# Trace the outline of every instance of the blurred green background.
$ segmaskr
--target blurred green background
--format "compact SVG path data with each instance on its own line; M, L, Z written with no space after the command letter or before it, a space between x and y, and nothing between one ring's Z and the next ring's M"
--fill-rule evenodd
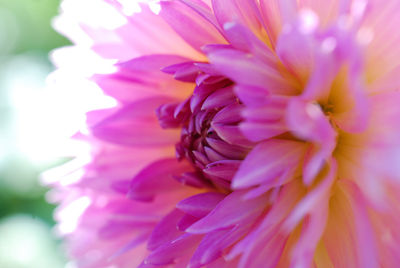
M59 0L0 0L0 238L0 268L52 268L65 267L66 263L59 241L53 234L54 222L52 215L55 206L46 203L45 196L47 189L40 185L38 179L40 172L67 160L55 156L52 152L52 146L58 139L48 119L50 113L46 106L46 96L50 93L45 82L46 77L53 69L47 54L54 48L68 45L68 40L56 33L51 27L51 20L58 12Z

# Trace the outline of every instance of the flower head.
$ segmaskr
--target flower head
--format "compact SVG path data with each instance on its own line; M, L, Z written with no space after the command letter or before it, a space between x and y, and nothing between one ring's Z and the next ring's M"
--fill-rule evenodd
M191 267L396 267L400 253L398 203L399 184L400 126L397 122L400 115L399 70L400 50L397 43L400 37L395 30L399 20L400 1L394 0L380 2L373 0L299 0L179 0L151 1L93 0L89 1L63 0L63 14L56 20L56 27L74 40L76 46L54 53L60 64L59 73L69 79L85 75L118 103L114 108L90 111L87 115L87 129L75 136L91 146L90 158L80 158L60 169L64 175L53 182L56 201L61 202L57 215L60 230L65 236L78 267L156 267L160 266ZM81 64L84 71L71 73L73 66ZM94 55L86 61L81 56Z

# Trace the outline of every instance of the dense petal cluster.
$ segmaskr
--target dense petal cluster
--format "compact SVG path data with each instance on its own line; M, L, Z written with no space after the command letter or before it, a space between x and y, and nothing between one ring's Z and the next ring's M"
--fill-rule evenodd
M400 2L395 0L190 0L136 1L108 0L64 0L61 14L55 21L56 28L71 38L76 46L56 51L54 57L59 66L58 74L69 79L87 79L101 88L105 95L116 100L116 107L87 112L87 127L75 136L91 146L89 157L79 156L72 162L44 175L54 185L53 200L62 203L57 211L58 229L66 238L72 258L78 267L272 267L396 267L400 260L399 202L400 184L400 123L400 78L400 34L395 30L400 21Z

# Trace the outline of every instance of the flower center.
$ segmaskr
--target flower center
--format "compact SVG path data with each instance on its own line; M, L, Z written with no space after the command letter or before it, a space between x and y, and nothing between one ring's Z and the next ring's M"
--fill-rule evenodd
M158 109L157 113L161 126L168 127L181 128L181 135L180 140L176 145L176 155L179 160L185 159L191 163L194 168L198 180L205 180L220 188L229 189L230 182L234 174L237 170L241 162L245 157L251 148L250 144L246 144L244 137L240 143L240 133L238 126L241 121L242 104L238 100L234 93L230 82L226 82L223 88L220 83L216 84L203 85L196 87L192 96L181 103L177 104L167 104L163 105Z

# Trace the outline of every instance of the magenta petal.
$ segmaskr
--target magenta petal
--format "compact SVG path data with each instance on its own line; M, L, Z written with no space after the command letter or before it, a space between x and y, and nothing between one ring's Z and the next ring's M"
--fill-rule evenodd
M147 248L151 250L157 249L159 247L174 240L179 237L183 233L176 228L177 224L181 218L185 215L182 211L175 209L164 217L156 226L153 230L147 245Z
M164 265L171 264L179 257L183 256L187 252L191 252L198 243L201 238L200 236L193 235L187 234L183 234L183 235L168 243L164 244L155 250L146 258L145 263L156 265Z
M127 71L129 71L132 76L140 77L142 73L140 72L144 72L153 71L158 73L156 74L163 75L158 71L166 66L178 64L184 62L188 62L188 59L180 56L174 55L157 54L153 55L148 55L136 58L123 62L118 63L116 66L120 69Z
M211 232L204 236L203 240L202 240L190 261L189 268L200 267L208 264L218 258L222 254L223 250L231 245L241 238L248 230L250 226L246 226L242 227L235 227L231 229L227 229L219 230Z
M304 15L299 18L297 23L291 27L287 27L288 30L284 31L279 37L276 49L278 55L281 60L291 72L295 75L297 79L303 83L306 83L314 67L315 55L316 51L313 36L315 30L318 25L318 19L312 11L303 11Z
M235 159L242 159L246 156L247 152L247 150L243 149L243 147L235 145L229 144L225 142L218 139L206 138L206 140L209 145L212 149L228 158Z
M243 197L246 193L246 191L235 191L230 194L222 201L217 205L217 207L206 216L191 226L186 230L189 233L206 233L211 231L220 229L232 226L236 224L243 223L252 218L252 216L262 213L264 207L267 200L267 196L263 196L243 202Z
M329 198L325 198L313 211L311 211L309 216L304 219L302 225L302 232L299 239L292 252L292 256L291 265L294 267L308 267L312 266L314 254L317 246L324 232L328 218L329 206Z
M183 113L178 113L176 117L175 115L176 111L180 108L180 104L174 103L170 103L162 105L161 106L157 108L156 113L160 125L163 129L172 128L176 128L183 124L187 119L187 115Z
M143 147L144 146L156 146L173 144L179 137L179 133L175 130L163 130L160 126L155 111L161 105L165 103L172 102L170 98L161 97L157 98L150 98L138 101L122 108L104 120L91 127L92 134L98 138L110 142L122 145Z
M186 229L200 219L198 218L188 214L186 214L180 219L176 226L177 229L181 231L185 231Z
M62 0L62 9L70 10L61 19L62 28L71 31L75 47L61 50L56 85L75 91L86 87L95 94L86 108L85 91L77 99L77 110L106 105L107 100L114 100L114 108L88 112L85 128L73 137L86 146L71 166L62 168L48 180L55 188L50 194L51 201L62 203L55 217L60 222L56 229L65 237L73 263L82 268L127 267L209 268L342 267L397 267L400 262L400 123L399 67L400 63L400 0Z
M279 178L285 174L286 174L288 169L292 170L293 172L297 169L299 169L306 150L306 144L301 142L286 140L270 140L258 144L254 148L248 155L242 163L232 182L232 188L239 189L262 184L268 184L272 187L279 183Z
M215 248L217 242L221 243L221 241L226 233L231 230L221 230L219 231L215 231L210 233L205 236L197 248L189 263L188 268L199 268L220 257L221 251Z
M301 200L294 209L291 214L286 220L283 228L288 231L293 230L296 226L306 215L310 213L316 208L320 206L329 201L331 187L337 175L337 167L336 160L331 159L329 165L327 165L328 171L322 181Z
M271 186L268 184L263 184L251 189L244 197L244 199L251 199L259 196L264 194L271 189ZM275 188L276 192L279 188Z
M111 220L104 225L99 231L98 234L101 239L116 239L121 236L126 234L128 232L134 228L138 228L142 229L143 232L150 230L151 230L151 226L154 226L155 220L153 219L148 219L148 221L142 219L138 220L131 219L129 220ZM151 233L147 233L146 236L146 240L147 240L150 234ZM143 242L142 240L139 241Z
M218 203L222 201L225 197L225 195L220 193L214 192L207 192L209 193L204 193L193 196L185 199L178 203L176 207L186 213L196 217L201 218L205 216L215 208Z
M194 89L194 93L192 97L191 95L190 102L190 108L192 112L199 110L200 110L202 102L204 101L204 99L214 91L214 88L212 87L207 87L203 85L204 86L198 86Z
M206 155L208 159L212 162L214 162L223 160L227 159L225 157L213 149L207 146L205 146L204 149Z
M276 97L264 97L263 104L259 105L250 105L243 110L242 114L244 118L248 121L263 122L267 123L269 122L273 122L284 119L286 113L288 98Z
M282 16L280 12L280 8L279 5L280 1L278 0L270 1L272 0L260 0L260 9L264 23L263 24L266 31L268 35L269 39L273 46L275 46L279 33L280 34L283 22L282 21Z
M306 154L304 161L303 172L303 180L306 185L310 185L321 170L327 162L332 153L332 149L330 149L334 146L327 147L328 143L326 143L324 147L322 147L318 145L310 145L310 147L307 153Z
M215 162L214 162L207 165L203 171L206 174L224 179L230 181L231 181L233 177L238 169L242 161L240 160L223 160Z
M131 241L126 245L113 254L110 258L110 260L112 260L116 259L126 253L144 243L148 240L149 234L150 233L143 233Z
M224 24L225 35L229 40L233 47L243 51L250 52L267 63L274 65L277 63L277 58L268 46L256 36L247 28L241 24L230 22Z
M154 265L147 263L144 262L144 261L136 268L156 268L160 267L158 265Z
M282 223L304 193L299 180L293 180L282 187L282 189L279 193L277 200L271 204L271 208L260 224L249 234L241 241L235 245L227 257L229 259L235 258L239 255L242 255L240 262L241 266L239 267L246 267L254 265L257 267L262 263L267 267L275 267L276 263L280 257L288 235L282 234L281 227ZM258 253L265 252L271 257L266 260Z
M236 100L236 96L234 95L233 90L231 87L227 87L216 91L207 97L207 99L203 102L202 109L211 109L224 107L232 103Z
M194 82L196 79L199 73L199 67L195 66L193 62L184 62L177 64L168 66L162 69L163 72L171 74L174 74L174 78L181 81L188 82Z
M244 136L240 128L240 126L234 125L217 124L219 123L215 124L212 124L213 129L217 132L218 136L224 141L230 144L235 145L251 148L253 144L253 142L249 140L246 136Z
M222 30L219 25L211 9L208 5L208 4L201 0L179 0L184 3L191 8L201 16L208 21L217 29L223 34Z
M283 122L277 121L279 122L262 123L264 122L244 122L240 124L239 128L240 130L247 139L253 142L257 142L269 139L284 133L287 132L287 128L285 124Z
M202 165L206 165L209 161L206 156L202 153L197 151L192 151L192 153L196 161L200 162Z
M307 160L303 172L303 180L308 185L313 181L324 164L332 154L332 153L336 146L337 133L333 128L329 120L325 115L318 104L306 101L296 97L289 102L287 113L287 125L294 134L303 139L313 142L317 147L312 151Z
M236 88L239 96L246 105L246 108L241 112L244 119L244 122L240 124L240 128L245 136L252 141L262 141L289 131L285 121L288 97L270 95L266 92L257 88L240 86Z
M208 63L202 62L196 62L195 65L202 71L206 74L210 75L211 76L217 76L217 77L222 75L214 66ZM210 45L206 45L208 46L203 47L203 50L206 50L207 48L211 48Z
M272 92L284 94L292 93L296 92L292 85L276 70L275 66L271 66L253 57L249 57L247 53L242 52L230 49L221 49L208 54L211 63L218 68L219 71L231 79L239 84L261 87L265 87Z
M376 247L377 243L376 242L375 233L369 217L367 199L366 201L360 190L354 182L347 180L342 180L339 185L342 189L349 200L354 214L354 221L356 234L355 234L358 253L359 265L363 267L379 267L379 259L377 255L378 251Z
M287 111L287 123L289 128L292 132L301 138L318 142L322 143L329 142L336 137L336 133L333 129L327 117L326 117L318 103L303 100L300 98L293 98L289 103Z
M227 106L226 106L217 113L214 117L212 123L215 124L234 124L240 121L241 117L241 113L243 109L243 106L237 103L233 103Z
M184 172L183 174L176 176L174 176L174 180L175 179L179 182L184 185L187 185L192 187L201 188L211 188L211 184L203 178L203 175L195 172Z
M258 16L259 14L257 9L257 5L253 2L244 0L212 0L212 4L213 10L217 19L221 26L223 26L227 23L236 22L246 26L246 27L253 28L253 27L258 28L261 26L258 20Z
M254 241L252 241L252 245L254 242L254 248L250 252L250 250L245 253L240 260L238 268L255 267L276 268L285 248L287 237L281 234L282 233L278 233L273 236L266 239L258 239L257 243ZM269 258L265 258L266 255Z
M248 107L261 107L265 106L268 102L267 98L270 94L270 92L266 89L262 87L251 86L241 85L236 85L234 89L236 94L243 103Z
M201 51L201 47L207 44L220 43L224 43L224 40L215 27L207 20L192 9L184 4L177 1L162 1L161 4L162 9L160 14L171 27L189 44L194 48ZM197 34L193 34L194 31Z
M102 74L94 75L93 78L96 82L106 94L115 98L122 103L127 103L135 101L142 98L153 97L155 93L163 95L168 95L167 90L163 90L163 88L167 89L169 83L171 84L169 75L161 73L159 70L167 65L175 64L188 61L188 59L173 55L150 55L148 56L144 56L131 60L117 64L118 69L115 73L106 75Z
M180 185L175 179L174 181L173 176L177 176L191 169L188 164L184 162L179 162L173 158L171 159L164 159L154 162L145 168L138 174L134 177L131 183L129 192L128 196L133 199L146 201L150 201L159 193L163 193L167 191L172 191L180 189Z

